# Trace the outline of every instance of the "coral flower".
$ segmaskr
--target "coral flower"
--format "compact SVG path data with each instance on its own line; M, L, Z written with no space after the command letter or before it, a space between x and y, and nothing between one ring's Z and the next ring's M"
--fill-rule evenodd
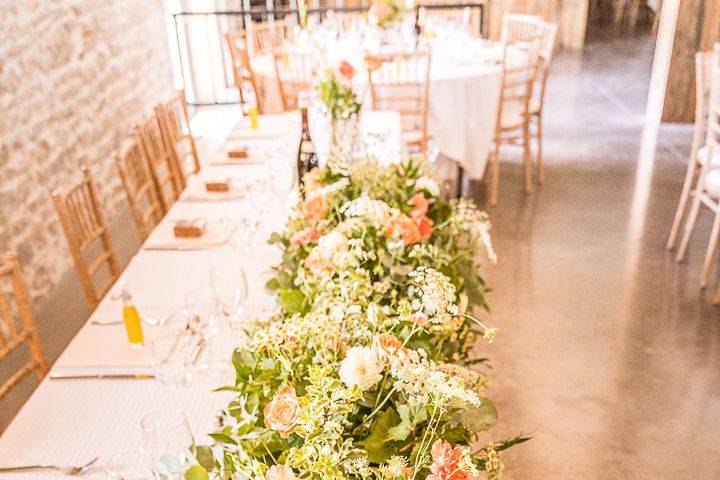
M348 80L352 80L356 72L353 66L348 62L343 60L339 63L338 67L339 73L348 79Z
M422 240L426 240L430 238L432 234L434 224L433 220L426 216L419 216L414 218L415 222Z
M300 411L300 406L294 388L290 387L286 387L285 389L277 393L269 403L264 406L264 421L266 428L273 430L278 432L282 438L287 438L291 434L298 422Z
M408 350L402 345L402 342L394 335L390 333L382 333L376 337L376 347L379 351L379 352L382 357L395 355L399 352Z
M317 243L317 242L321 235L321 232L317 229L313 227L308 227L298 232L297 232L292 236L290 241L292 245L297 246Z
M386 228L386 236L400 238L407 245L412 245L422 240L423 238L419 228L415 221L409 217L403 214L396 214L387 221Z
M327 212L328 206L326 199L321 192L315 191L306 197L302 204L301 209L304 216L312 221L318 222L322 220Z
M421 216L426 216L430 204L430 200L426 199L423 193L418 192L410 199L409 204L413 206L410 216L414 217Z
M437 440L432 446L431 451L433 462L430 468L431 474L426 477L426 480L474 480L477 478L461 466L462 461L468 454L468 448L459 446L453 448L446 440Z

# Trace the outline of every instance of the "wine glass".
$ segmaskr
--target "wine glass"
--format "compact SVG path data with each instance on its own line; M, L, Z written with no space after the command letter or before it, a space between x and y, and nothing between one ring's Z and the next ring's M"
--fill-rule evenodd
M161 410L149 414L141 419L142 452L152 460L152 471L164 478L179 478L184 464L190 461L189 453L195 446L194 438L185 414L178 410Z
M214 266L210 270L210 286L215 295L218 304L222 313L228 321L234 332L237 332L242 315L244 307L248 294L248 283L244 269L240 262L225 262Z
M192 330L206 337L208 337L218 332L219 328L218 326L220 314L220 311L215 294L210 288L199 288L201 289L192 290L187 293L185 299L185 307L189 320L188 324Z
M118 453L106 463L106 480L148 480L152 467L152 460L149 455L141 451Z
M191 378L190 368L200 353L199 349L203 347L197 340L196 336L189 335L187 330L182 330L170 334L166 334L154 339L150 344L151 354L151 365L158 379L162 384L172 388L178 389L187 385Z

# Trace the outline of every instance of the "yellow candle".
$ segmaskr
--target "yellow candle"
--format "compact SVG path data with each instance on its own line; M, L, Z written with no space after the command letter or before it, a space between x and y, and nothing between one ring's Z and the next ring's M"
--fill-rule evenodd
M144 340L142 328L141 319L136 308L131 305L125 305L123 308L123 316L127 337L130 343L134 345L139 345L143 344Z
M249 111L250 124L250 128L256 130L259 128L258 118L259 114L257 106L253 106Z

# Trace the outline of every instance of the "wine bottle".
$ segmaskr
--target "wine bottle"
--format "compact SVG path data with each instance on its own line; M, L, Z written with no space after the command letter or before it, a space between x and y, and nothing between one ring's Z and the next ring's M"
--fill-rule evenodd
M302 127L300 143L297 158L298 181L301 185L304 174L319 166L318 156L311 138L309 129L308 114L307 107L303 106L301 109Z

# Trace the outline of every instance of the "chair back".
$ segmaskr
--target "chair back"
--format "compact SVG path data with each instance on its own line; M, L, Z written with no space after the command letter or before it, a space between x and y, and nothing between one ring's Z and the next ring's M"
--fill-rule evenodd
M533 87L537 71L539 42L537 40L532 42L521 41L503 45L502 76L497 122L498 130L514 130L521 127L528 118L530 110L530 103L533 93Z
M707 104L708 116L707 114L706 143L708 160L714 158L715 155L720 155L720 43L716 43L712 53L709 78L710 84L710 89ZM704 169L717 168L711 161L704 162Z
M341 35L348 32L360 30L360 23L362 19L362 12L358 11L328 11L328 21L331 21L335 25L337 32Z
M157 196L164 215L177 199L182 188L176 170L171 145L167 145L161 129L160 121L157 114L153 114L131 130L135 141L141 145L150 170Z
M501 32L501 43L506 44L520 42L532 42L541 37L543 27L546 22L539 17L525 14L504 14Z
M241 104L254 103L260 113L262 101L259 97L259 93L256 85L249 54L247 34L245 30L240 30L235 32L226 34L225 38L231 58L234 81L238 91Z
M535 90L533 94L536 96L534 104L535 113L541 114L543 107L550 67L554 54L558 30L558 25L550 22L541 21L538 50L537 73L535 79Z
M292 17L287 17L289 18L277 21L255 22L251 24L251 28L253 49L253 55L259 55L273 52L275 50L283 47L286 41L292 40L293 32L293 26Z
M0 370L7 373L7 378L0 380L0 401L27 376L34 372L39 382L47 374L48 366L42 348L38 332L34 320L28 294L22 277L21 268L14 254L8 253L1 258L0 265L0 366ZM4 429L4 425L0 425L0 432Z
M315 60L313 54L308 52L289 52L282 50L277 50L273 53L276 77L284 111L294 110L298 108L298 99L301 94L311 92L313 88L314 75L315 71Z
M399 53L386 58L380 64L368 66L368 74L372 106L373 110L392 110L400 112L403 131L406 138L419 145L422 151L426 151L428 136L427 130L429 93L429 79L431 63L431 52L424 49L409 53Z
M81 171L84 179L64 193L54 191L51 195L75 263L78 275L91 308L95 308L119 276L120 270L111 242L107 225L98 200L90 171L86 166L82 166Z
M470 7L458 8L428 8L421 6L418 13L418 22L423 30L433 30L439 28L448 28L464 30L472 34L471 19L471 11Z
M113 151L112 155L122 181L133 215L134 220L143 240L147 238L155 225L161 220L163 215L162 210L153 181L149 166L142 147L134 138L127 147L120 153Z
M187 104L185 99L184 92L180 91L177 96L170 100L157 106L156 111L165 145L170 147L170 154L179 184L179 191L186 186L189 177L198 173L201 167L194 139L190 127L190 122Z

